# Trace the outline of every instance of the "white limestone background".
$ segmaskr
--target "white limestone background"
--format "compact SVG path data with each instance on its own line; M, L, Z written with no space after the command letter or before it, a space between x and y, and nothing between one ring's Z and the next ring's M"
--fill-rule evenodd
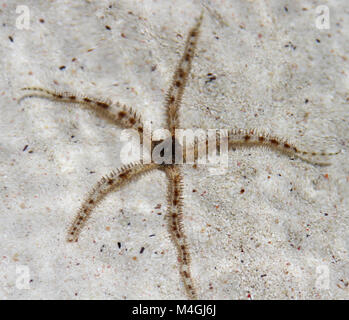
M0 8L0 198L0 299L186 299L178 271L175 249L168 236L164 217L166 210L166 180L162 173L154 172L108 197L94 213L76 245L65 242L66 231L87 192L103 175L120 166L121 130L74 106L36 99L27 99L18 104L21 87L34 86L78 92L122 102L134 108L157 128L164 126L164 96L171 81L172 73L181 55L187 32L204 7L204 18L201 35L181 110L184 128L199 127L203 128L258 127L286 137L307 150L344 151L332 158L332 166L319 167L259 149L230 151L229 173L219 176L209 176L207 167L184 168L184 225L192 257L192 273L201 299L349 299L349 218L348 108L349 8L344 1L137 1L25 1L30 13L30 30L16 29L16 7L24 1L2 1ZM330 30L320 30L315 27L317 5L327 5L330 10ZM216 80L207 83L209 73L215 74ZM27 270L29 283L24 282Z

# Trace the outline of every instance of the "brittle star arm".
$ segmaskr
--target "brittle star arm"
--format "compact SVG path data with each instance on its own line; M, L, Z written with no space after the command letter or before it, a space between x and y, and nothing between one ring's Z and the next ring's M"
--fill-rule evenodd
M139 162L125 166L117 170L117 172L113 172L107 176L102 178L88 195L82 205L68 231L67 241L72 242L78 241L79 234L85 225L92 212L100 203L108 193L118 190L128 183L138 178L143 174L152 170L156 169L160 166L154 163L147 164L143 164Z
M206 139L201 141L197 141L183 150L184 160L185 162L186 158L192 159L196 162L201 156L205 156L206 152L200 154L199 149L199 144L203 145L205 151L208 150L209 143L215 144L216 148L211 148L211 151L216 151L220 152L221 146L224 142L228 144L228 149L250 147L263 147L291 157L298 158L309 163L322 166L326 166L330 164L327 160L327 157L339 154L341 151L329 153L324 151L318 152L301 150L301 149L285 139L270 134L265 132L254 129L233 129L227 130L225 134L222 134L218 131L215 138L211 139Z
M191 274L190 267L190 254L182 224L183 214L182 209L183 203L183 199L182 195L183 191L182 178L179 166L172 166L164 168L168 179L168 208L166 217L168 221L168 226L171 237L177 249L180 272L181 277L187 294L190 299L196 299L197 295Z
M173 137L175 133L175 129L180 127L179 120L179 116L178 112L181 102L184 91L191 68L192 61L194 57L196 47L199 35L199 32L203 17L203 12L197 22L195 26L190 30L188 34L184 51L182 56L177 67L173 77L172 83L168 91L166 99L167 121L168 127Z
M300 148L285 139L275 136L265 132L254 129L233 129L228 132L228 144L229 148L242 147L249 147L258 146L265 147L269 149L273 150L286 155L292 157L298 158L306 162L313 164L324 166L329 165L329 162L324 161L326 157L335 155L340 153L340 151L336 152L330 153L323 151L318 152L301 150Z
M81 106L93 111L100 117L115 125L125 128L131 128L136 130L142 137L143 129L143 125L141 119L132 108L126 106L119 103L120 102L113 103L109 101L79 95L68 92L63 92L53 91L37 87L28 87L20 89L28 93L20 98L19 102L24 99L34 97L47 99L55 101L78 104Z

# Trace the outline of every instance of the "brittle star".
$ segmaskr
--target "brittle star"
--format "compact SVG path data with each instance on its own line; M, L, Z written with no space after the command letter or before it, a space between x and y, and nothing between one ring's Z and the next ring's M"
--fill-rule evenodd
M79 236L92 212L110 192L121 189L125 184L129 183L147 172L157 169L164 171L168 179L167 200L167 211L166 216L168 223L168 229L172 240L177 250L179 266L179 272L188 298L197 299L197 290L191 272L190 253L182 223L183 215L182 209L183 203L183 191L181 170L179 164L156 163L154 162L146 163L139 161L122 167L101 179L88 195L82 204L75 218L68 231L67 241L72 242L78 241ZM22 89L30 92L21 98L36 97L69 103L73 103L93 111L98 116L120 127L135 129L143 139L144 133L144 126L141 119L134 110L122 104L71 93L54 91L36 87L27 87ZM174 74L172 83L167 93L165 106L167 111L167 128L172 136L166 140L160 140L171 146L179 146L175 133L180 126L179 109L190 71L196 48L203 19L202 13L196 23L189 31L185 44L185 48ZM309 159L313 156L325 156L339 153L313 152L301 151L298 147L286 140L255 129L232 129L223 137L218 134L215 138L218 152L224 138L230 150L238 147L265 147L291 157L295 157L313 164L324 165L325 163ZM207 139L200 141L196 140L187 150L193 151L196 163L200 157L198 150L200 142L207 145L209 141ZM159 144L151 144L152 151ZM187 157L186 152L183 153L184 164ZM173 147L172 159L175 158Z

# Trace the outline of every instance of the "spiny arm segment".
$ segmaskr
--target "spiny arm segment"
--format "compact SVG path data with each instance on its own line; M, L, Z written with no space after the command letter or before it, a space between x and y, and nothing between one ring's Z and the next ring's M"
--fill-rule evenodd
M172 241L173 241L177 249L180 272L181 277L187 294L190 299L196 299L197 295L191 275L190 266L190 255L182 223L183 215L182 209L183 205L183 199L182 195L183 191L182 177L178 166L169 166L165 170L168 180L168 208L166 217L168 221L168 226Z
M321 165L329 165L329 163L323 161L325 157L331 156L341 153L339 152L328 153L323 151L319 152L309 151L300 150L297 146L288 141L287 140L256 129L231 129L228 134L228 142L229 148L249 146L259 146L266 147L273 150L277 151L290 157L296 157L304 161L312 164Z
M70 103L75 103L94 111L97 115L114 124L123 128L131 128L137 130L141 136L143 132L143 125L141 119L132 108L128 107L117 102L113 103L109 101L82 96L68 92L63 92L53 91L37 87L28 87L20 89L29 92L21 98L20 101L24 99L33 97L49 99L49 100Z
M329 153L324 151L318 152L308 151L304 151L286 139L275 136L263 131L255 129L231 129L225 134L221 136L219 130L216 135L216 149L211 151L219 151L222 143L228 143L228 149L251 147L264 147L276 151L289 157L295 157L314 165L325 166L329 164L327 157L339 154L341 151ZM193 152L194 161L197 161L201 155L199 155L199 151L198 144L206 144L206 151L210 140L205 140L201 141L197 141L185 150L183 149L184 161L189 153Z
M119 190L123 186L139 177L143 174L159 167L157 164L152 163L148 164L135 163L123 167L102 178L88 195L80 209L68 231L67 240L69 242L76 242L82 229L86 223L92 212L99 204L103 200L105 196L111 192Z
M191 68L192 61L194 57L196 47L199 36L200 27L202 22L203 16L203 12L202 12L196 24L189 32L187 38L185 47L184 52L180 60L173 77L172 83L168 91L166 99L167 121L170 132L174 137L175 129L180 127L179 120L179 116L178 112L181 102L184 91Z

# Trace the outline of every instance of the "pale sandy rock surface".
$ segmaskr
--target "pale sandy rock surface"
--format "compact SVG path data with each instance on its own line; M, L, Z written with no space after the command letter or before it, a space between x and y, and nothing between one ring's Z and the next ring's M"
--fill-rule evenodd
M288 138L306 150L344 151L331 159L332 166L319 167L259 149L230 151L229 171L223 175L209 175L207 167L184 168L184 226L192 256L192 273L201 299L347 299L349 295L349 164L347 159L349 138L348 111L349 8L345 1L103 1L25 1L30 13L30 30L16 28L16 7L23 1L11 0L0 4L0 199L0 299L165 299L186 298L179 275L175 248L169 239L164 218L166 210L166 181L163 173L155 172L109 196L94 213L76 245L65 242L67 228L88 191L103 175L120 166L121 130L76 107L38 99L27 99L18 104L21 87L34 86L85 93L92 96L104 97L130 105L157 128L164 126L164 97L183 47L187 32L204 7L202 31L181 110L183 128L207 128L258 127ZM330 30L320 30L315 27L316 6L326 4L330 10ZM23 280L29 271L29 285ZM208 81L211 72L217 79Z

